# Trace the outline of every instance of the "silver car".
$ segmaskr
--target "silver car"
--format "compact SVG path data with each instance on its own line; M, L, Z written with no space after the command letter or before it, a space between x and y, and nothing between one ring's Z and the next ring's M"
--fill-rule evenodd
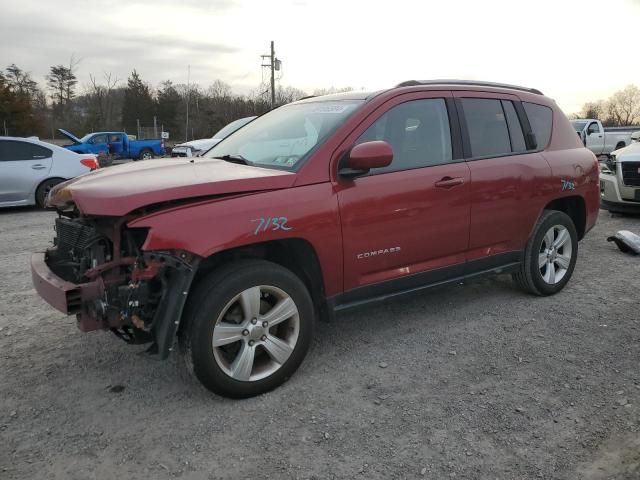
M212 138L195 140L175 145L172 150L171 155L173 157L190 157L199 155L209 150L219 142L258 117L255 116L241 118L230 123L214 134Z
M0 207L36 205L43 207L47 196L53 186L63 181L84 174L99 167L95 154L78 154L52 144L41 141L34 137L29 138L7 137L0 136Z

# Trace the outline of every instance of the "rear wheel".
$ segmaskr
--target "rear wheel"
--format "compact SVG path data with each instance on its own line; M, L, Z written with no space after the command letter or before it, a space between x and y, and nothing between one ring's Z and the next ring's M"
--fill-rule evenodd
M524 254L524 258L519 271L512 275L517 285L525 291L538 295L552 295L562 290L571 277L577 260L578 242L575 226L571 218L563 212L546 210L538 222L532 236L528 242Z
M214 272L203 279L190 299L184 317L185 327L179 338L181 350L187 365L206 388L223 396L239 398L262 394L280 385L290 377L300 365L309 347L313 325L313 310L311 298L305 286L295 274L276 264L259 260L248 260L234 263Z
M616 144L615 150L617 150L625 147L626 146L625 142L618 142L617 146Z
M155 158L152 151L148 149L141 150L139 158L142 160L147 160Z
M56 185L62 182L63 179L55 179L48 179L44 181L40 184L36 190L35 197L36 203L39 208L44 208L47 197L51 189Z

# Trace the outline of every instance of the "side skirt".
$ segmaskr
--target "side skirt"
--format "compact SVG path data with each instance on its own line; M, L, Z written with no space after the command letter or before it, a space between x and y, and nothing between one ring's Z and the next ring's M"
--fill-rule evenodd
M423 272L376 284L359 287L327 299L330 310L337 312L367 304L379 302L403 295L435 287L454 284L466 279L495 274L516 272L519 268L522 260L523 252L515 251L496 255L486 258L429 271Z

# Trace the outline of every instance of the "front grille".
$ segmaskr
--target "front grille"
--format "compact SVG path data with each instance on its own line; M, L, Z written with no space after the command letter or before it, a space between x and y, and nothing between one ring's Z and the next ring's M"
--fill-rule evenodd
M620 164L622 175L623 183L628 186L640 186L640 162L621 162Z
M84 225L69 219L60 217L56 219L55 225L56 233L56 245L60 251L68 252L72 250L76 250L81 251L88 245L90 241L96 237L97 233L94 228Z

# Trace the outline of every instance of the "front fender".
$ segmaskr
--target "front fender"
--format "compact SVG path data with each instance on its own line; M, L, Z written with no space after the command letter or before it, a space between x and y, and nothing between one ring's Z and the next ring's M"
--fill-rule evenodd
M131 228L148 228L149 232L142 249L147 251L158 250L183 250L205 258L222 251L253 244L291 238L305 239L316 251L321 267L327 296L333 295L342 291L342 241L337 198L330 183L324 183L285 189L209 200L164 210L135 219L128 224Z

